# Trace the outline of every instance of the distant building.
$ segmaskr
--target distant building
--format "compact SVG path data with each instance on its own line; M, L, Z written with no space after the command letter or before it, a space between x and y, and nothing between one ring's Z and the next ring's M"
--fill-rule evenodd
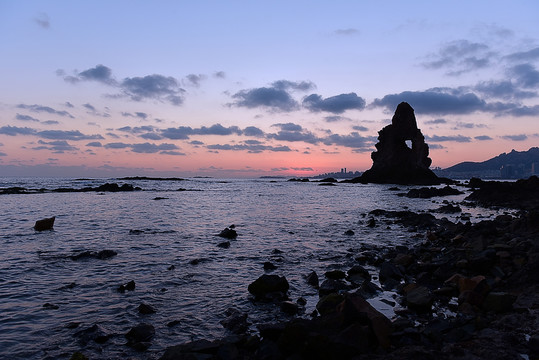
M358 171L347 171L347 168L342 168L341 167L340 172L333 172L321 174L311 177L314 179L334 178L337 179L351 179L357 177L359 177L362 173Z

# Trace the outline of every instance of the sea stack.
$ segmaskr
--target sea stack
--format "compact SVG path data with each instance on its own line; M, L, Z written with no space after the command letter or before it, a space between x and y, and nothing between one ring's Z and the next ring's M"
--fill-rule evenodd
M370 183L413 184L429 185L440 184L443 179L438 178L429 168L432 161L429 157L429 148L421 131L417 126L414 110L407 102L401 102L397 107L391 123L379 131L378 142L375 146L377 151L372 152L371 157L373 161L372 167L361 176L353 180L353 182ZM406 141L411 141L411 148L407 145Z

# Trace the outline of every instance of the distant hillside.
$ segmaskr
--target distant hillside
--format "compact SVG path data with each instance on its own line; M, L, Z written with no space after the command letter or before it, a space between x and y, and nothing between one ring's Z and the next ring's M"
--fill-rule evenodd
M441 171L447 175L457 176L460 174L467 174L477 176L482 173L490 177L497 172L497 177L517 178L532 175L532 164L536 164L533 169L535 173L539 172L539 147L534 147L526 151L517 151L513 150L509 153L503 153L491 159L481 162L462 162ZM499 172L503 167L505 171Z

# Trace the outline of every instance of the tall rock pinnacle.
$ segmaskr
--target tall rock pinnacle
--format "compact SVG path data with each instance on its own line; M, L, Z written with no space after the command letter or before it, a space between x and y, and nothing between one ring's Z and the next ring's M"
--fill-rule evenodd
M358 178L354 179L354 182L373 183L416 184L430 185L435 184L440 184L442 179L438 178L429 168L432 162L429 156L429 147L425 142L424 137L417 125L413 109L407 102L401 102L397 107L391 123L379 131L378 143L374 146L378 149L371 154L373 166ZM411 141L411 148L407 145L406 141Z

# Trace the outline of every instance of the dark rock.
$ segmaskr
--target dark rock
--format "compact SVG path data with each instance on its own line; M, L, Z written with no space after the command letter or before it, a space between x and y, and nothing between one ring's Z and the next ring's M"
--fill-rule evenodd
M355 235L355 232L352 230L348 230L344 232L344 235L351 236Z
M290 315L294 315L298 313L299 308L298 304L291 301L284 301L280 303L280 307L283 312Z
M367 223L367 226L372 228L373 227L377 226L376 225L376 222L374 218L370 218Z
M141 323L132 328L131 328L129 332L125 334L127 341L127 345L133 348L138 351L144 351L151 345L150 341L155 334L155 329L153 325L145 323Z
M217 246L221 248L227 249L229 248L231 244L230 241L226 241L219 243Z
M330 270L332 271L328 271L324 274L326 278L336 280L343 279L347 276L346 275L343 271L339 270Z
M397 266L392 263L388 262L385 262L380 265L379 278L380 282L383 283L391 279L398 281L399 281L404 277L402 273Z
M50 217L52 218L47 218L36 221L34 228L37 232L38 231L52 230L54 225L55 217Z
M218 236L229 239L236 239L237 237L238 236L236 231L228 227L224 229L218 234Z
M308 284L312 286L317 289L319 288L319 279L317 273L314 271L313 271L309 274L308 274L306 279Z
M75 261L85 259L92 259L90 258L102 260L108 259L117 255L117 252L112 250L102 250L98 252L92 251L84 251L80 253L73 255L69 256L69 258Z
M156 197L152 199L155 200L165 200L169 198L164 197Z
M429 146L425 143L423 135L417 126L413 108L407 103L403 102L398 105L392 120L392 124L388 125L379 131L378 142L376 146L377 151L370 154L374 165L359 177L352 180L352 182L371 183L416 184L440 184L441 180L429 168L432 162L429 156ZM407 147L406 140L412 141L412 148Z
M364 268L365 267L359 265L355 265L347 271L347 280L357 285L363 284L365 281L369 281L371 280L371 276L368 271L368 270Z
M475 201L483 205L490 206L498 206L532 210L539 208L539 178L536 176L529 177L531 178L518 180L515 182L507 182L485 181L476 178L472 178L468 185L473 188L473 192L465 199Z
M270 275L264 274L248 286L248 291L256 297L261 298L271 293L279 293L286 294L289 288L288 282L284 276Z
M444 205L437 209L435 211L439 213L445 213L449 214L454 213L458 213L462 212L462 211L461 207L457 205L447 204L448 205Z
M151 314L156 313L156 310L150 305L143 303L141 303L138 308L138 312L142 314Z
M120 285L117 290L119 290L117 291L123 293L126 291L131 291L135 290L136 285L134 281L132 280L128 282L128 283Z
M325 315L336 311L337 306L344 300L344 296L340 294L336 293L330 293L320 298L316 306L317 311L322 315Z
M277 266L276 266L272 263L268 261L266 262L264 262L263 266L264 270L273 270L277 269Z
M241 334L246 332L248 328L248 324L247 320L248 314L240 311L234 308L230 308L224 313L228 316L225 319L220 321L220 324L225 328L237 334Z
M460 191L447 185L446 187L440 188L431 187L429 188L425 187L418 189L410 189L406 195L407 197L412 198L429 198L441 196L446 196L464 194Z
M404 290L406 294L406 301L409 308L419 312L424 312L430 310L433 302L433 298L431 293L427 287L423 286L419 286L416 284L412 284L407 286Z
M482 304L483 309L487 311L499 312L503 312L511 310L516 299L516 296L508 293L502 292L490 292L485 298Z
M49 303L45 303L43 306L43 309L51 310L55 310L59 309L59 306L54 304Z
M181 321L179 320L174 320L169 322L165 325L168 327L173 327L181 323Z
M70 358L70 360L88 360L88 357L87 357L83 354L81 352L77 351L78 352L74 352Z
M73 336L77 337L79 342L85 345L92 341L101 344L105 343L111 336L104 331L99 325L95 324L90 327L82 330L77 331Z
M328 279L324 281L323 281L321 285L320 284L319 292L320 296L323 296L331 293L335 293L344 290L349 290L350 286L345 283L345 282L341 280Z

